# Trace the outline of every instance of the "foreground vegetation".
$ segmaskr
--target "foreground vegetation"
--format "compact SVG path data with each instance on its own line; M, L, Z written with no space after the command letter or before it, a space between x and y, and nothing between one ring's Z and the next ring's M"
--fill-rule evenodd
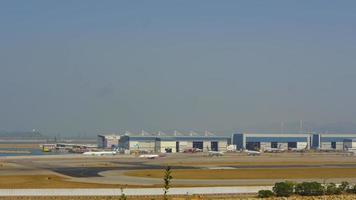
M347 182L342 182L341 184L337 185L334 183L323 184L316 182L309 182L295 183L288 181L284 181L286 182L281 182L275 183L274 188L273 186L273 191L267 190L260 190L258 193L258 197L263 198L267 198L275 196L280 197L289 197L293 195L306 196L314 196L331 195L352 194L356 194L356 185L351 185Z

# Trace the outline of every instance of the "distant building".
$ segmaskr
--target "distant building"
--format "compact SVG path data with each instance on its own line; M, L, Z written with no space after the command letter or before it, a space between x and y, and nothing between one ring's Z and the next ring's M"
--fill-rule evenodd
M339 134L317 133L293 132L280 133L276 132L268 133L259 132L251 133L232 133L232 137L218 136L137 136L125 135L121 136L115 135L98 135L98 148L109 148L118 147L123 150L144 151L154 153L169 153L182 152L193 149L197 150L198 149L205 152L210 150L215 151L223 151L227 150L227 146L231 143L236 146L237 150L245 149L252 150L267 150L271 149L286 150L301 150L313 148L313 149L328 150L344 150L348 148L356 148L356 134Z
M313 137L313 142L312 146L315 147L317 147L322 150L343 150L345 149L345 145L349 145L351 141L356 139L356 134L352 134L330 133L322 133L320 134L314 134Z
M182 152L188 149L194 148L196 149L200 149L205 152L206 151L225 151L227 147L230 143L230 137L220 136L178 136L176 137L160 137L161 144L160 148L162 153L163 152Z
M154 136L129 136L125 135L120 138L118 146L119 148L134 151L141 151L154 152L158 152L160 143L158 138Z
M343 144L343 150L345 150L356 149L356 139L344 139Z
M118 135L98 135L98 147L101 148L112 148L117 147L120 139L120 136Z
M311 135L308 133L236 133L232 135L232 143L235 144L237 149L260 150L271 148L281 149L285 150L292 149L309 149L310 145Z
M119 148L133 150L137 150L150 152L161 153L169 153L182 152L188 149L199 149L203 151L207 151L211 150L216 151L226 150L226 149L230 142L230 137L218 136L121 136L119 143Z

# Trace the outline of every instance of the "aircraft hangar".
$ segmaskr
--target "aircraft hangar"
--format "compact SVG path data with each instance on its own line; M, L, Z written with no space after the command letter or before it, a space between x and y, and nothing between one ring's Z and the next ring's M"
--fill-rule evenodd
M322 150L343 150L346 148L355 148L356 144L352 146L353 142L356 138L356 134L349 134L325 133L322 133L318 134L313 134L312 139L313 137L312 146L316 147ZM351 141L352 143L349 142Z
M232 142L236 147L237 149L260 150L264 150L269 148L278 149L288 150L293 149L309 149L310 139L310 133L236 133L232 135Z
M204 152L211 150L214 151L226 150L227 147L230 143L230 137L220 136L121 136L119 143L119 148L133 150L138 150L157 153L169 153L182 152L186 151L190 149L198 149Z
M228 146L231 144L236 145L236 150L242 150L246 149L251 150L265 151L272 150L303 150L308 149L331 150L342 150L356 148L356 134L326 133L300 132L273 132L269 133L263 132L243 132L231 134L233 137L209 135L201 136L203 135L173 135L143 135L139 136L125 135L111 139L114 140L118 138L117 148L121 149L135 151L142 151L154 153L167 153L186 152L194 149L205 152L210 151L226 151ZM115 144L110 140L110 145ZM100 140L99 144L105 144ZM109 145L101 145L106 147L107 149Z

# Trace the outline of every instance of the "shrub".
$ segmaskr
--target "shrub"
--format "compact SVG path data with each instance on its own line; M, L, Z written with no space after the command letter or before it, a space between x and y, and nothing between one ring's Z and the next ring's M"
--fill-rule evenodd
M340 183L342 184L339 185L339 189L344 192L345 192L350 189L350 186L348 182L344 181Z
M299 195L306 196L319 196L324 194L324 188L320 183L316 182L304 182L296 185L295 189L295 193Z
M341 187L337 187L335 183L330 183L326 185L325 189L325 193L328 195L337 195L342 193L342 191Z
M273 190L276 195L276 196L281 197L288 197L292 195L294 191L294 186L295 184L291 182L285 181L287 182L279 182L274 184Z
M351 187L349 185L348 189L346 189L347 194L348 193L351 193L356 194L356 185L355 185Z
M259 191L258 192L258 197L261 198L265 198L272 197L274 195L272 191L270 190L261 190Z

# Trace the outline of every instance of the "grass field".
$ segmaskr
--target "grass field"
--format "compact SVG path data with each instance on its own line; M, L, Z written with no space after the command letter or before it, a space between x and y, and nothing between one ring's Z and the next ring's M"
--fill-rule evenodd
M203 195L205 196L199 195L195 195L191 196L170 196L169 200L248 200L259 200L261 199L251 195ZM121 197L103 196L98 197L1 197L1 200L119 200ZM340 200L338 199L347 200L352 200L356 199L356 195L334 195L329 196L311 196L307 197L295 196L288 197L288 200ZM128 197L127 200L161 200L163 196L141 196L139 197ZM266 198L266 200L286 200L286 197L273 197L271 198Z
M0 148L24 148L28 149L31 148L35 148L39 149L40 148L40 144L28 143L13 143L15 144L7 143L0 143Z
M23 188L78 188L120 188L120 185L110 184L83 183L79 182L75 182L67 181L65 178L53 175L21 175L17 176L15 175L12 175L8 176L0 176L0 189L18 188L16 189Z
M280 169L240 169L218 170L173 170L172 174L175 179L297 179L320 178L324 179L331 178L356 178L356 168L282 168ZM163 177L163 170L138 170L136 171L130 171L125 173L125 175L132 176L154 178L159 178Z
M349 162L341 161L320 161L304 160L302 161L290 161L286 162L278 161L254 161L248 162L244 161L236 162L216 161L211 162L177 162L165 163L165 165L174 166L277 166L275 165L281 166L302 165L333 165L333 164L337 165L341 165L356 164L356 162L354 161L347 161Z

